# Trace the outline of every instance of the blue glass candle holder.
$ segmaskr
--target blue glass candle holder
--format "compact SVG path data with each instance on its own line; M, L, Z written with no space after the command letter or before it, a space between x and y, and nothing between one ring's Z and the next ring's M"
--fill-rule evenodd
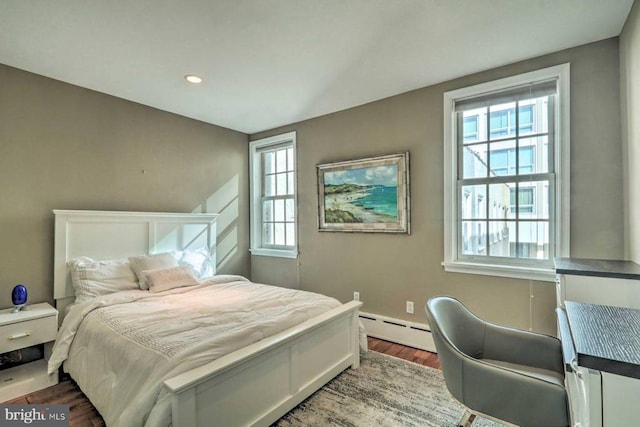
M12 293L12 302L14 306L12 312L17 312L21 310L26 305L28 293L26 288L23 284L19 284L13 288Z

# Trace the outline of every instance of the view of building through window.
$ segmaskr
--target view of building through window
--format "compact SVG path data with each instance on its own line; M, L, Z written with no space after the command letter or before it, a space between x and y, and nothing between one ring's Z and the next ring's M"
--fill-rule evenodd
M552 96L543 96L458 111L458 187L460 240L459 247L460 255L523 258L550 260L550 200L552 200L553 164L552 133L550 129L553 105Z

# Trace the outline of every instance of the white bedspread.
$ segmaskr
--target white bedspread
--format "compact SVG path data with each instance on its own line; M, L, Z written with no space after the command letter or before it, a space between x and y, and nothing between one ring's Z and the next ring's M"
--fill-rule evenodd
M339 301L319 294L252 283L240 276L217 276L197 286L179 288L155 294L144 291L126 291L108 295L74 306L65 318L49 361L49 372L53 374L64 361L64 367L78 383L104 418L108 426L149 426L170 425L170 398L162 385L163 381L300 323L340 305Z

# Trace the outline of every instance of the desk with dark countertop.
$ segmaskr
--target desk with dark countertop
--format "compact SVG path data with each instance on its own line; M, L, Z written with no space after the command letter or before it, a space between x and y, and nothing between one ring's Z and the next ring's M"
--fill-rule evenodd
M627 308L592 304L587 304L565 301L565 310L572 340L577 358L577 365L604 372L640 379L640 310Z
M556 274L567 274L572 275L601 277L618 278L640 280L640 266L633 261L618 260L584 259L576 258L562 258L560 257L555 259Z
M637 408L640 402L640 309L565 301L564 308L557 308L558 322L566 371L566 384L570 403L573 423L598 427L613 427L631 425L637 425Z

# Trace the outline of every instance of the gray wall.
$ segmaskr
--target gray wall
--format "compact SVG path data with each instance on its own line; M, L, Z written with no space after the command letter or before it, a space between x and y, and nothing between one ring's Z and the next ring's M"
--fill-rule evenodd
M640 126L640 83L638 79L640 75L640 4L637 0L631 10L620 37L621 99L623 124L622 129L625 165L625 216L626 234L625 247L627 257L640 264L640 185Z
M575 48L417 90L354 108L250 136L252 140L291 130L297 131L300 260L278 260L252 256L253 280L268 282L273 278L272 271L286 267L288 277L299 277L299 288L331 295L343 301L351 300L353 291L360 291L365 311L424 323L423 305L430 296L445 294L458 297L480 315L495 322L547 332L555 331L555 297L553 283L463 274L445 273L441 265L443 256L443 92L567 62L571 62L571 255L579 257L620 258L623 254L623 208L618 39L615 38ZM317 232L316 164L394 153L409 150L411 158L411 235L348 234ZM416 305L416 315L405 314L405 300L413 300Z
M30 302L53 301L52 279L53 275L53 209L76 209L177 212L222 212L219 224L219 241L218 259L221 271L250 275L248 204L248 162L247 135L189 119L5 66L0 67L0 308L11 305L10 292L15 283L24 283L28 289Z
M297 261L292 259L284 258L261 256L251 256L251 262L252 280L262 283L270 284L288 288L299 289L299 270L297 267Z

